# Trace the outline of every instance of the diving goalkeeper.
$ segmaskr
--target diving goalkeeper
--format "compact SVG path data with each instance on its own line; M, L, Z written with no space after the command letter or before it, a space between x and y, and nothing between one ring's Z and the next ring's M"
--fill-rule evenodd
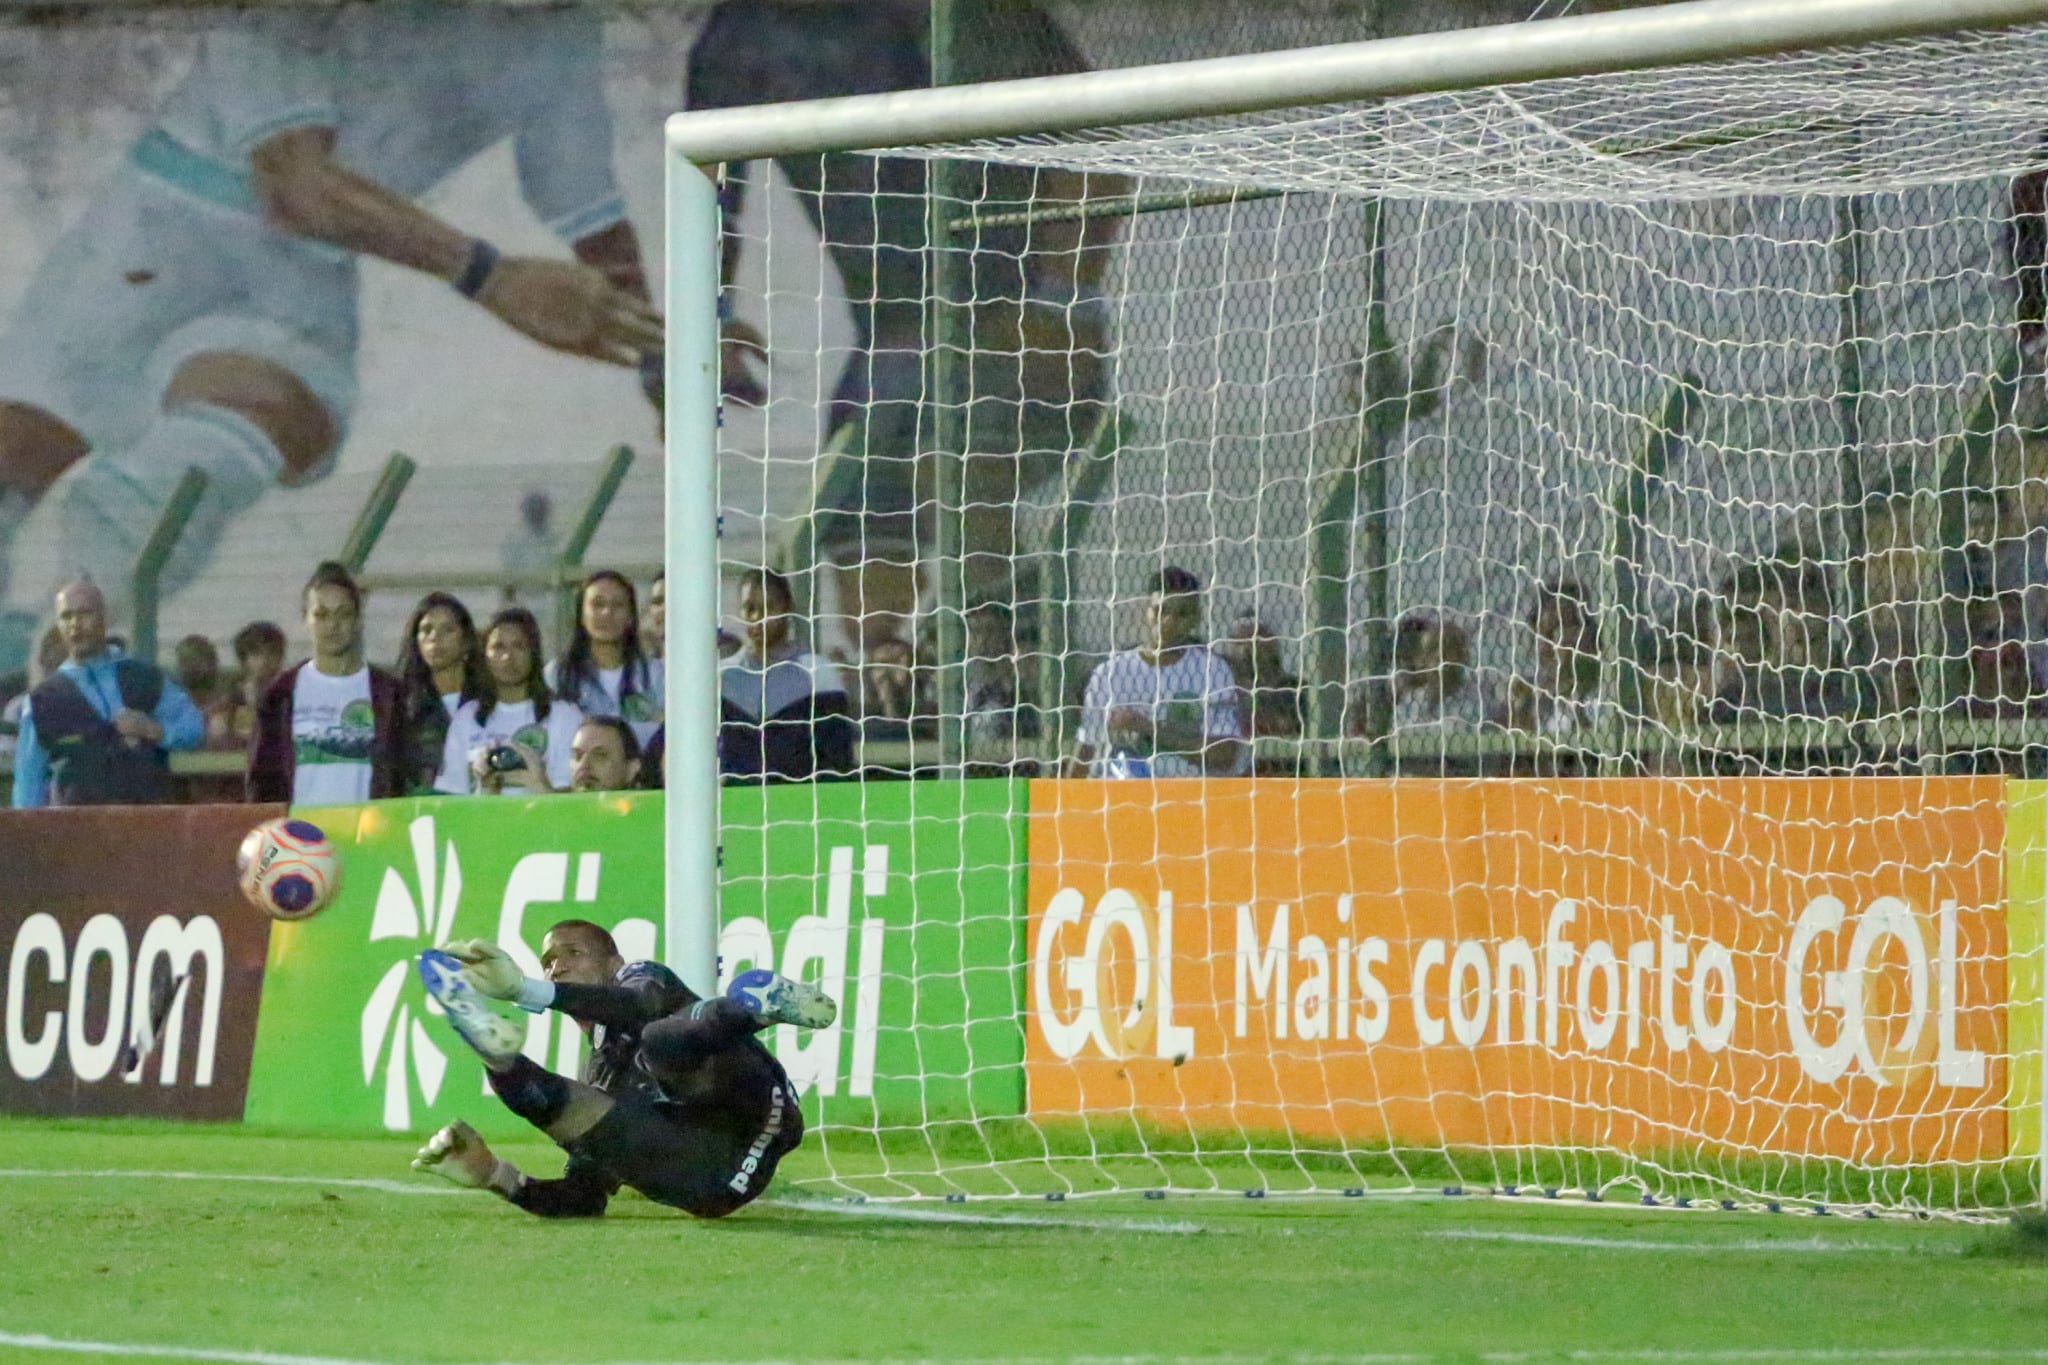
M459 1120L433 1134L412 1165L470 1188L488 1188L522 1209L546 1217L599 1216L620 1185L701 1218L723 1217L748 1203L769 1184L780 1158L799 1144L804 1129L793 1088L781 1065L754 1035L776 1023L823 1028L836 1018L837 1004L815 987L765 971L742 972L723 997L702 999L659 963L623 961L609 932L584 920L556 923L542 940L542 978L526 978L507 954L486 940L456 942L421 953L418 967L428 993L443 1006L450 1024L483 1060L492 1089L513 1112L542 1130L569 1154L561 1179L535 1179L495 1156L474 1129ZM553 1007L577 1020L592 1043L580 1081L553 1074L522 1054L526 1028L492 1009L486 998L513 1002L532 1013Z

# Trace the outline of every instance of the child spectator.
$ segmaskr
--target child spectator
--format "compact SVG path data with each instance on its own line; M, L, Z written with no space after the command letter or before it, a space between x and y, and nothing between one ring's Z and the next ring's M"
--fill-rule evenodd
M1587 731L1612 708L1601 692L1597 626L1585 588L1572 576L1562 575L1540 582L1527 621L1535 640L1536 656L1533 674L1516 677L1511 684L1507 712L1510 727L1555 738Z
M51 626L45 633L32 660L22 689L9 697L0 708L0 752L11 756L15 753L19 725L31 692L60 668L67 656L64 638L56 626Z
M210 749L236 749L242 747L242 741L232 733L231 724L235 699L222 670L218 650L204 635L192 634L181 639L174 648L174 675L198 708L207 726L203 747Z
M964 722L968 742L982 762L1010 764L1020 760L1019 746L1039 733L1038 715L1020 710L1017 647L1010 608L1001 602L984 602L966 613L965 713Z
M1847 674L1835 656L1829 588L1825 568L1817 561L1776 558L1739 567L1727 578L1720 634L1725 646L1720 690L1711 717L1721 723L1747 718L1819 718L1848 714Z
M861 701L860 728L863 741L901 741L909 738L915 706L915 682L913 646L899 637L891 635L874 640L868 647L865 663L860 671Z
M231 647L237 661L234 696L229 715L229 731L241 745L249 745L255 734L257 709L264 694L283 670L287 640L281 628L272 622L258 621L246 625L232 638Z

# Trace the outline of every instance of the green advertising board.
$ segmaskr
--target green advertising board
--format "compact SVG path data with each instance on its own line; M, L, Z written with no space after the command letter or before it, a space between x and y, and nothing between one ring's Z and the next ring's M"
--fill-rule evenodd
M728 790L724 799L721 954L725 971L772 965L785 974L821 979L852 1017L845 1027L798 1038L793 1029L778 1029L777 1052L802 1093L822 1097L823 1109L807 1102L806 1117L861 1126L895 1126L1023 1114L1026 783L983 780L803 785Z
M810 1035L780 1027L767 1035L805 1100L807 1122L874 1126L1023 1112L1021 981L1025 826L1023 784L995 781L734 789L724 793L722 972L764 965L822 982L843 1005L837 1025ZM536 975L540 939L553 922L585 918L611 929L627 957L660 957L662 794L556 795L540 799L438 798L294 812L323 826L342 857L344 876L338 901L313 919L273 927L264 979L246 1121L288 1130L422 1133L460 1116L493 1135L522 1129L487 1093L481 1067L428 1002L411 965L420 949L452 938L491 937ZM562 1015L534 1016L527 1052L552 1068L573 1074L581 1059L581 1033Z

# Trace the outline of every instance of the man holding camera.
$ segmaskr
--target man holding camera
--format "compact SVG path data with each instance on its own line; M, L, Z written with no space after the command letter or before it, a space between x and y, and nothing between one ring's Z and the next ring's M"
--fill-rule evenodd
M478 754L471 771L479 793L500 794L508 788L523 788L531 794L560 791L597 792L632 790L641 786L642 750L629 724L617 717L584 716L576 727L569 749L570 780L566 788L555 785L549 774L549 764L536 750L514 738Z

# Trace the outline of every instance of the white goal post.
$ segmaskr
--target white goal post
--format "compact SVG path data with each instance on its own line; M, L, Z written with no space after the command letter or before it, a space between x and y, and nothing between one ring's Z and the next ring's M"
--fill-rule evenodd
M1114 157L1066 156L1055 134L1094 134L1141 125L1185 125L1191 138L1224 120L1288 109L1330 115L1330 106L1700 64L2048 22L2048 0L1694 0L1683 3L1554 20L1222 59L782 105L678 113L666 125L666 563L668 602L666 874L662 939L668 960L692 987L705 991L718 978L720 919L720 660L713 646L722 618L720 527L733 495L720 489L720 176L727 165L762 159L857 151L943 157L954 144L1003 142L1040 166L1120 169ZM1446 940L1437 968L1451 980L1499 981L1500 1036L1507 1037L1512 964L1507 955L1471 963ZM1859 952L1881 952L1886 921L1874 909L1862 930L1810 908L1795 939L1806 945L1825 934L1856 935ZM1914 981L1954 1005L1953 919L1942 922L1942 957L1929 950ZM1801 1046L1814 1053L1840 1052L1849 1073L1864 1064L1880 1086L1890 1053L1860 1064L1850 1045L1807 1039ZM1694 969L1694 1030L1714 1017L1712 980ZM1942 1023L1942 1064L1961 1075L1971 1056ZM1618 941L1600 946L1635 982L1640 947ZM1551 987L1548 957L1527 998L1530 1019ZM2034 1096L2048 1106L2048 1048L2035 1043L2043 1068ZM2048 1142L2040 1140L2039 1189L2048 1198ZM1168 1014L1143 1024L1163 1041L1174 1029ZM1141 983L1131 1018L1156 1003ZM1169 911L1142 933L1172 933ZM1270 938L1287 952L1284 911ZM1607 1030L1612 1035L1618 1006L1609 986ZM986 145L954 155L1001 158ZM1587 1011L1586 973L1579 973L1580 1011ZM1904 1047L1919 1045L1917 1021ZM1736 977L1726 977L1730 1012Z

